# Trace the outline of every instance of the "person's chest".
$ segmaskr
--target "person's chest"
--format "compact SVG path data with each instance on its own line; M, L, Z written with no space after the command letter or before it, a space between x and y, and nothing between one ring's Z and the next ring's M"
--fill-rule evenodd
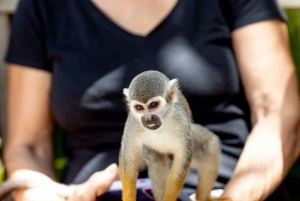
M55 111L61 115L68 116L68 111L81 110L85 108L93 108L99 111L124 111L125 105L123 101L122 89L128 86L132 78L139 73L146 70L159 70L171 78L178 78L184 93L191 102L198 101L204 102L203 106L210 102L212 97L221 97L221 101L239 92L239 79L230 39L230 31L221 13L217 0L212 1L207 0L203 2L196 0L180 0L167 16L146 36L139 36L131 33L114 23L89 0L80 0L76 1L64 0L66 6L58 8L62 11L59 18L54 12L50 16L48 47L53 69L52 104L60 106Z
M109 0L111 1L103 0L91 0L96 7L102 12L114 23L120 27L128 32L136 35L145 36L149 34L153 30L169 15L177 4L178 0L142 0L144 1L136 0Z

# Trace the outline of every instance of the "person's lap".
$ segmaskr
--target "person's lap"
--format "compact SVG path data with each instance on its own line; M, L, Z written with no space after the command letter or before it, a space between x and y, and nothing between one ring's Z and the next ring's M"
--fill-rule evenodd
M66 182L77 184L81 183L87 180L95 171L99 171L104 169L113 162L117 162L118 158L119 148L104 151L94 155L83 167L73 167L80 164L72 163L73 169L81 169L72 180L72 182ZM214 189L218 189L223 188L226 184L230 177L229 175L233 172L234 167L238 159L227 155L222 153L222 162L220 168L220 174L218 179L215 183ZM195 169L191 169L191 170L187 177L185 185L182 190L180 196L178 200L183 201L189 201L189 196L195 192L197 181L197 172ZM278 187L278 189L265 201L286 201L290 200L286 191L284 183ZM121 201L121 191L115 192L108 192L102 196L98 198L98 201ZM149 201L154 200L148 195L152 193L145 189L141 189L137 191L137 201ZM146 170L140 174L140 178L143 178L147 176ZM68 170L63 177L68 178ZM72 167L67 168L72 170Z

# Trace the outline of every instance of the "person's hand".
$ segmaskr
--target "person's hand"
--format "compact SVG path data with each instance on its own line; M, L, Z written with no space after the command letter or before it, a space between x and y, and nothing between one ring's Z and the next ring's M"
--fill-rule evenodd
M41 173L31 170L23 169L15 171L11 176L10 179L15 180L22 180L27 181L28 188L24 189L18 189L13 191L13 195L16 201L41 201L39 200L48 201L64 201L71 196L74 191L74 187L69 186L57 183L53 180L47 176Z
M14 200L19 201L42 201L40 200L47 201L66 201L66 198L57 194L57 193L50 191L49 190L44 188L39 188L35 187L33 188L16 190L13 194L14 194Z
M74 191L70 197L69 196L68 201L95 201L97 197L98 197L106 192L112 183L116 178L118 174L117 164L113 164L109 166L103 171L100 171L93 174L85 183L78 185L76 185Z
M105 193L111 184L117 176L118 172L117 165L113 164L109 166L104 170L94 173L85 183L77 185L66 185L58 183L54 181L45 175L38 172L33 171L29 170L19 170L14 173L11 178L16 179L26 180L30 181L30 188L17 190L14 193L14 197L16 201L41 201L39 200L48 201L95 201L97 197Z

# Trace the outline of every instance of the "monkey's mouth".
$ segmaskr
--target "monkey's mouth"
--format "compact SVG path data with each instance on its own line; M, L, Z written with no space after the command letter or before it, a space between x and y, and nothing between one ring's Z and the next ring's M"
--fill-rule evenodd
M141 121L144 127L151 130L155 130L159 128L162 124L162 122L160 118L157 114L148 114L143 116L142 115Z
M145 126L147 128L151 130L155 130L158 129L161 125L161 123L151 123L153 124L149 124Z

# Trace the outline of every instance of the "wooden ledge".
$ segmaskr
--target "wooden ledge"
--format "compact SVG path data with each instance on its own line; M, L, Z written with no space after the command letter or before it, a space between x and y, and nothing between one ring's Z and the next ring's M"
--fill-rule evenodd
M20 1L18 0L0 0L0 14L13 14L16 8L17 4Z

